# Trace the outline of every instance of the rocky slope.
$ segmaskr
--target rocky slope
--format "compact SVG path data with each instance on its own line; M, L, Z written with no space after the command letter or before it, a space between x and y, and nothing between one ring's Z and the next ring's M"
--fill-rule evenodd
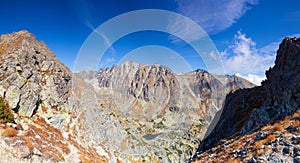
M201 142L197 152L192 159L200 162L209 161L217 161L226 162L230 161L253 162L299 162L300 158L299 148L300 149L299 141L300 121L299 113L300 97L300 38L285 38L280 45L276 58L275 66L266 72L267 80L262 83L262 86L249 89L243 89L227 95L221 117L214 130Z
M2 158L10 162L109 162L173 162L184 161L190 157L191 152L195 150L215 112L221 107L226 94L241 88L253 87L255 85L235 76L222 76L214 75L202 70L198 70L184 74L175 74L169 68L158 65L142 65L132 62L126 62L120 65L100 70L96 72L85 72L74 74L62 64L44 43L37 41L33 35L26 31L22 31L0 36L0 96L6 100L15 117L15 123L1 124L0 151Z
M11 34L0 35L0 96L4 98L8 104L10 109L14 112L15 124L1 124L0 129L2 135L0 139L1 149L1 159L7 162L57 162L62 161L73 162L77 162L92 155L94 159L105 161L107 159L91 149L89 154L83 149L89 146L83 141L77 140L75 130L71 130L73 120L78 116L76 108L71 105L76 96L71 89L71 79L75 83L80 81L63 65L43 42L38 42L34 36L26 31L22 31Z
M101 97L98 100L103 109L119 119L122 124L125 128L126 134L121 133L117 138L113 140L114 144L120 144L122 150L120 154L125 154L129 156L135 155L138 161L138 157L148 157L149 153L159 157L165 162L169 161L174 162L186 160L197 146L203 135L198 133L205 133L207 127L215 113L221 108L225 95L229 92L242 88L255 86L245 80L234 76L219 76L210 74L203 70L198 70L184 74L175 74L169 68L159 65L142 65L132 62L125 62L120 65L109 68L101 69L97 72L83 72L78 74L84 81L93 85L97 97ZM105 101L102 97L106 97Z

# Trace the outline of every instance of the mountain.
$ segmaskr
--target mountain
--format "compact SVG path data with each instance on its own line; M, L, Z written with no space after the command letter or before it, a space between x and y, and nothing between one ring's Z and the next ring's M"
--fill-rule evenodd
M263 81L261 86L248 89L238 90L233 93L228 94L225 101L222 114L216 126L208 136L201 142L197 151L191 160L198 160L198 162L211 161L218 160L218 162L226 162L230 161L241 162L300 162L300 110L300 58L300 38L285 38L280 45L276 58L275 66L266 71L267 80Z
M198 70L181 74L177 74L167 67L160 65L147 65L130 62L125 62L120 65L93 71L74 74L65 66L61 63L45 43L36 40L35 36L27 31L22 31L0 36L0 96L4 99L6 104L1 105L2 109L8 108L15 118L13 123L1 123L0 151L2 159L11 162L126 162L175 162L187 160L196 149L214 115L222 106L226 94L244 88L255 87L249 82L236 76L228 76L214 75L202 70ZM6 116L7 109L5 113L0 116Z
M221 106L226 94L237 89L255 86L249 82L236 76L223 76L213 75L203 70L198 70L183 74L175 74L167 67L159 65L146 65L133 62L125 62L120 65L102 69L96 72L82 72L77 75L82 77L83 80L94 87L95 96L102 107L104 111L118 118L126 133L115 132L117 139L110 138L108 141L121 145L121 153L130 156L134 155L146 157L150 154L161 157L162 161L184 161L190 156L190 152L195 150L196 146L202 138L205 131L215 113ZM105 130L107 126L99 126L96 128ZM101 120L94 119L95 123L99 124ZM95 111L94 115L99 114ZM118 151L117 147L114 151Z
M95 150L86 151L89 146L83 141L78 140L76 130L70 128L81 124L79 123L74 124L74 120L79 116L77 108L73 106L77 100L75 94L76 89L71 90L73 84L83 83L74 76L70 70L62 64L47 46L45 43L37 41L34 35L26 31L21 31L16 33L1 35L0 39L0 95L6 102L14 115L14 123L2 124L0 130L2 134L1 140L1 159L7 162L57 162L61 161L72 162L78 162L87 158L92 158L96 160L104 161L108 158L98 154ZM1 112L2 116L6 116ZM84 85L80 87L84 88ZM73 87L78 89L79 87Z

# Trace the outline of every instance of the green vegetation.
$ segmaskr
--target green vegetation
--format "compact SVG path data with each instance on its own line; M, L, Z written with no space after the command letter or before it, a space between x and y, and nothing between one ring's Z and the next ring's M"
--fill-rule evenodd
M8 104L0 95L0 121L6 123L13 123L14 121L14 117L10 109L9 108Z

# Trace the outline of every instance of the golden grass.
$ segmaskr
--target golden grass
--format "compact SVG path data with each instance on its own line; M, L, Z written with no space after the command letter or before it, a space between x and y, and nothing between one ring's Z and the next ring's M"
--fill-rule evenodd
M300 110L298 110L293 114L292 118L295 118L293 119L300 117Z
M254 149L255 147L255 149L259 149L262 148L265 143L265 140L261 140L256 142L255 143Z
M81 154L80 158L79 158L82 163L92 163L89 159L82 155Z
M228 163L239 163L240 161L239 160L234 158L230 158L228 161Z
M25 136L23 138L25 142L25 145L30 149L28 150L33 151L33 147L34 149L32 141L29 137Z
M273 126L272 130L274 131L272 132L278 131L282 131L284 129L282 125L279 123L275 123Z
M293 128L297 128L300 127L300 121L295 121L292 126Z
M269 135L265 140L265 142L271 142L275 140L276 139L276 135Z
M264 154L264 149L258 149L256 152L258 156L262 156L260 155Z
M19 132L15 129L11 127L7 127L2 133L2 136L7 137L15 137L18 133Z

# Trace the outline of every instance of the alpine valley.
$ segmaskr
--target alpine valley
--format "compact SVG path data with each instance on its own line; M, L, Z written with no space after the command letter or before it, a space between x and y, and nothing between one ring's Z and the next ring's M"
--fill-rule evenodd
M258 87L244 79L233 75L216 75L200 69L185 73L175 73L169 68L162 65L147 65L128 61L110 68L102 68L96 71L73 73L62 63L58 59L44 42L36 40L35 36L27 31L21 31L10 34L0 35L0 121L0 157L7 162L130 162L184 162L188 161L209 162L228 162L232 161L245 162L300 162L300 114L299 110L300 98L300 39L292 38L285 38L281 44L277 53L275 66L266 72L267 79Z

